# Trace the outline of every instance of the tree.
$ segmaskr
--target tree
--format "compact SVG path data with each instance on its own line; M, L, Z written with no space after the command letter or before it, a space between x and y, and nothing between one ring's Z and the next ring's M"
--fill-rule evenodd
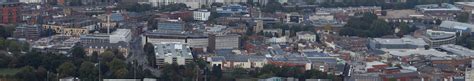
M246 69L242 68L234 68L231 72L232 76L236 78L243 78L247 75L249 74L247 74L248 72Z
M400 25L398 27L399 31L397 32L397 36L402 37L402 36L407 34L410 33L410 27L405 23L404 22L400 23Z
M218 79L222 78L222 72L221 65L213 65L212 70L212 75L218 78Z
M102 61L110 62L111 61L115 58L115 54L112 54L114 53L110 51L106 51L104 52L101 54L100 55L101 59L102 57Z
M77 46L73 47L71 53L73 58L77 58L81 59L84 58L86 53L85 52L84 48L83 47L79 45L80 46Z
M98 70L94 65L92 62L85 61L87 62L83 62L80 67L79 70L79 77L81 80L88 81L93 81L98 80Z
M0 26L0 34L1 38L5 39L12 36L13 35L13 31L15 31L15 27L10 27Z
M275 0L268 0L270 1L266 4L268 5L266 5L260 10L263 12L269 13L273 13L277 11L283 11L284 9L281 3L280 3Z
M387 35L391 35L393 32L394 31L388 23L382 20L378 19L376 15L372 13L364 13L362 17L354 17L350 19L349 19L348 23L344 26L344 28L340 30L339 34L342 35L351 36L370 37L379 37Z
M113 72L116 79L117 78L126 78L127 73L128 75L128 70L126 68L123 68L119 69Z
M46 81L46 78L48 78L47 74L48 76L48 72L46 68L42 67L38 67L38 68L35 73L37 78L38 78L38 80L42 81Z
M109 68L109 70L114 71L116 71L123 68L126 68L126 63L125 65L124 61L120 60L121 59L114 58L112 61L107 64Z
M171 12L175 11L184 10L188 8L186 4L182 3L174 3L176 4L171 4L163 6L161 6L159 10L167 12Z
M156 63L156 59L154 50L154 46L150 43L146 43L144 47L144 50L147 57L148 64L153 67L157 67Z
M455 17L455 18L458 22L462 22L467 23L468 22L470 17L469 13L465 12L464 12L460 14Z
M15 76L20 79L24 81L38 81L38 80L35 74L35 69L33 67L29 66L24 66L26 67L22 67L20 70Z
M59 72L59 77L61 78L73 76L73 77L76 76L76 67L73 63L69 62L66 62L64 63L57 68L58 74Z

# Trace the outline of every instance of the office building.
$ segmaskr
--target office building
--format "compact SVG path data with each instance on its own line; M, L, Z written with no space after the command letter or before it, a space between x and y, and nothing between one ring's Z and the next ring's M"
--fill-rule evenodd
M431 30L427 30L424 36L422 37L425 41L427 43L431 46L429 47L436 48L440 46L441 45L450 44L454 44L456 43L457 35L456 37L456 32L437 31Z
M235 49L239 48L240 44L240 35L234 34L230 34L228 35L211 35L209 38L209 48L210 50L227 49Z
M442 45L438 48L445 50L444 51L450 52L449 53L461 56L471 57L474 56L474 50L472 50L468 48L461 46L452 44L448 44L446 45Z
M35 40L39 39L42 32L42 30L40 26L38 25L34 25L22 24L18 26L15 29L13 37L18 38L25 38L31 40Z
M405 37L403 38L374 38L369 41L369 47L372 49L424 49L426 48L424 47L429 45L421 38L413 38Z
M443 4L435 4L419 5L415 6L416 10L427 15L429 15L437 19L446 20L453 20L455 16L456 15L462 12L462 9L459 8L454 5L446 3L441 3Z
M128 57L129 51L130 50L129 43L123 42L119 42L117 43L96 43L84 44L82 45L85 51L87 56L91 56L95 51L98 54L102 54L104 52L108 50L114 50L114 49L118 50L119 54L121 54L125 57Z
M192 62L193 58L190 48L187 44L176 42L170 42L166 43L154 43L155 54L156 58L156 62L158 66L162 66L164 64L171 64L175 63L179 65L184 65L188 63Z
M4 3L0 3L0 20L2 24L15 24L19 22L20 22L20 13L19 13L21 10L21 4L16 2L8 2Z
M208 20L210 15L211 15L211 12L207 10L198 10L193 12L193 16L194 20L203 21L207 21Z
M438 30L446 31L457 32L461 34L471 34L474 30L474 25L466 23L459 22L453 21L444 21L439 25Z
M132 39L131 34L131 30L129 29L118 29L109 36L110 37L109 41L110 39L110 43L117 43L121 41L129 43L128 42Z
M296 33L297 37L298 40L302 40L311 42L315 42L316 40L316 34L312 33L313 32L302 31L300 32L298 32Z
M158 31L169 32L181 32L185 30L185 26L184 22L176 21L164 21L162 22L158 22L157 25L157 29Z

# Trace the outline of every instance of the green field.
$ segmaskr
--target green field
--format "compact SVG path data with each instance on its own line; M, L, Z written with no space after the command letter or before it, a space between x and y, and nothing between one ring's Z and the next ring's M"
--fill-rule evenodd
M4 68L0 68L0 75L14 75L21 70L17 69L5 68Z

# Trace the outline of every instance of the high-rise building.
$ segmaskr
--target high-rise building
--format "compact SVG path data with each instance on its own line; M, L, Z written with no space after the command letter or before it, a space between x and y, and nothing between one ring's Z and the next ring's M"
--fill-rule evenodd
M31 40L36 40L40 38L41 31L42 31L40 26L38 25L32 25L22 24L18 26L17 26L15 31L14 32L14 37L19 38L25 38Z
M173 43L174 42L166 42L168 43L162 42L164 43L156 43L152 45L154 45L156 60L157 65L160 66L164 64L171 64L175 63L179 65L184 65L193 61L193 57L191 53L190 47L186 44L181 43L177 42Z
M0 3L0 13L1 11L0 15L1 13L0 19L1 17L1 23L4 24L15 24L19 22L20 20L20 16L19 12L22 10L20 10L21 8L20 3L12 2L8 2L4 3Z

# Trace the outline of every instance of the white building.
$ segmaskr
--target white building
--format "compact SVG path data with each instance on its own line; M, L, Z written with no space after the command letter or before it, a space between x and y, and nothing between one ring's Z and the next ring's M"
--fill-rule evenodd
M199 11L195 11L194 10L193 15L194 20L205 21L207 21L208 20L210 15L211 15L211 12L207 10L197 10Z
M267 42L272 43L284 43L288 42L288 38L285 36L281 36L283 37L274 37L267 39Z
M117 29L116 31L112 33L109 37L110 43L117 43L121 41L128 42L131 40L131 30L129 29Z
M212 40L210 37L210 46L215 46L212 48L217 49L235 49L239 48L240 44L240 35L232 34L231 35L227 35L217 36L212 37ZM212 44L214 45L211 45Z
M195 9L200 8L201 5L209 5L213 2L208 2L213 0L148 0L148 1L152 6L156 7L166 5L178 3L183 3L185 4L192 9Z
M19 0L19 2L24 3L41 3L43 1L41 0Z
M298 41L299 40L303 40L312 42L316 41L316 34L315 34L311 32L301 31L303 32L298 32L296 33Z
M161 66L162 65L166 63L170 64L175 63L176 63L179 65L184 65L187 63L191 62L193 59L190 48L187 44L176 42L170 42L166 43L162 42L164 43L156 43L152 45L154 45L156 60L157 65Z

